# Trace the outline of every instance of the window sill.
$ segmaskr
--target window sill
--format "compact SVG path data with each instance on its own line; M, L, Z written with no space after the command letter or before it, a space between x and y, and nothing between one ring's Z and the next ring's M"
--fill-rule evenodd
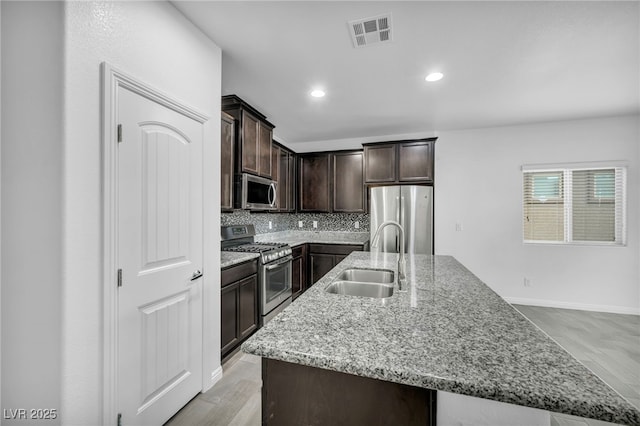
M590 242L575 241L571 242L557 241L548 241L528 240L524 240L522 245L530 246L528 245L535 246L582 246L605 247L625 247L628 245L626 243L606 242L588 241Z

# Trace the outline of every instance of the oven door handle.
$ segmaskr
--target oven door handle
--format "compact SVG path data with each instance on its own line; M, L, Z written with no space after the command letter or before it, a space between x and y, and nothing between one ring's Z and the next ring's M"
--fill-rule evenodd
M269 271L277 268L291 261L293 257L289 256L282 261L275 264L269 265L264 267L265 269L265 270Z

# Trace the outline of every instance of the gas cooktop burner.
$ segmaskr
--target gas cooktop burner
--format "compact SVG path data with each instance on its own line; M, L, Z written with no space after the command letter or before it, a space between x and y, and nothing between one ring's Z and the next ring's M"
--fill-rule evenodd
M291 247L288 244L275 242L255 242L255 230L253 225L231 225L231 226L221 226L221 247L222 251L235 252L240 252L259 253L261 262L263 264L277 261L284 258L290 258L292 253Z

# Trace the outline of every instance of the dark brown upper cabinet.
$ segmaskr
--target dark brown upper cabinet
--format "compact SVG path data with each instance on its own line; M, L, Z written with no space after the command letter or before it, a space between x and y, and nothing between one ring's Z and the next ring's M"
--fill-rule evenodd
M258 124L258 156L259 160L258 175L268 178L278 178L273 174L272 167L272 156L273 152L272 147L272 132L273 126L261 121Z
M393 144L386 144L382 145L364 145L365 165L365 179L367 183L392 183L396 181L396 146Z
M314 154L300 154L298 158L299 180L299 211L304 212L331 212L331 189L330 180L331 174L329 153L316 153Z
M372 184L417 183L423 183L432 184L434 179L434 144L437 138L428 138L426 139L400 141L368 144L364 144L365 168L365 183Z
M333 211L340 213L364 213L366 210L364 179L364 155L362 151L353 151L351 152L337 152L332 154L333 164L332 168L333 170Z
M357 213L366 211L364 179L363 166L364 168L363 151L340 151L336 152L324 152L299 155L299 212L326 212Z
M228 114L221 112L221 209L226 211L233 210L234 173L234 148L235 136L234 132L235 120Z
M259 174L259 153L258 132L259 120L249 112L245 111L240 111L240 127L241 133L240 144L241 164L240 162L241 171L255 174Z
M276 182L276 198L275 202L276 206L276 210L279 210L280 202L280 191L282 190L281 183L279 178L280 176L279 172L280 164L280 146L273 144L271 151L271 162L272 180Z
M397 144L398 152L398 182L409 182L420 181L433 182L433 153L434 141L417 141L415 142L405 142Z
M280 146L279 152L278 185L278 210L282 212L290 212L295 211L295 154L284 147Z
M222 110L232 116L235 120L235 126L236 172L248 173L272 179L272 135L274 126L265 119L267 118L236 95L222 96Z

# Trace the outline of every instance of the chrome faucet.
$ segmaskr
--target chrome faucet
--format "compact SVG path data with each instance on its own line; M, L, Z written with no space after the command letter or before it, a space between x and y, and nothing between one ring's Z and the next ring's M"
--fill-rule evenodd
M406 281L405 266L405 255L404 251L405 243L405 236L403 227L396 221L389 220L380 224L375 233L373 238L371 242L371 247L377 247L381 231L385 227L389 225L393 225L399 230L400 244L398 264L398 282L399 290L401 291L405 290Z

